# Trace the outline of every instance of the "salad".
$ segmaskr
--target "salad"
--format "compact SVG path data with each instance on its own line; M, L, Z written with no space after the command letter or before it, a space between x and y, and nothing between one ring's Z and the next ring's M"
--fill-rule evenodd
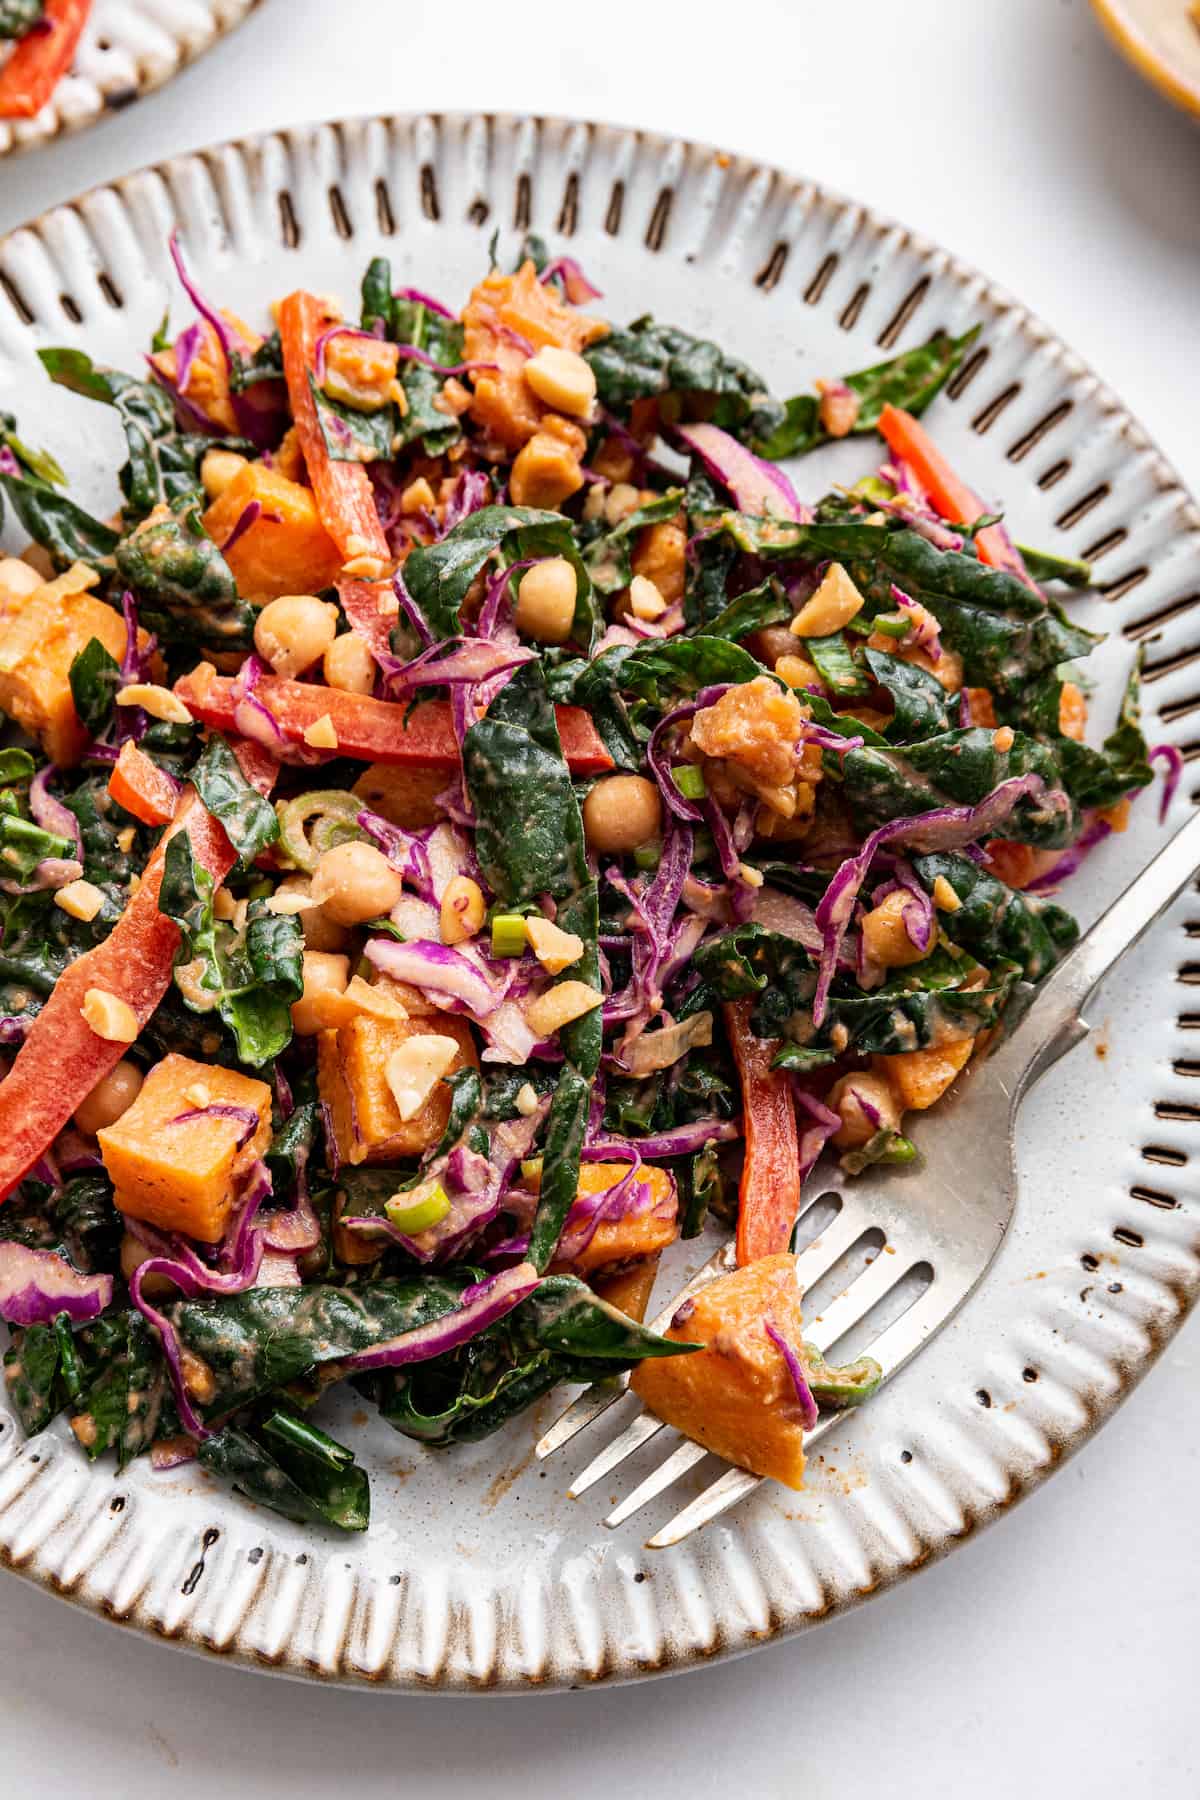
M484 1436L560 1384L626 1372L655 1411L732 1460L797 1486L818 1409L861 1402L880 1380L873 1363L830 1367L805 1343L791 1243L803 1179L828 1144L847 1172L915 1158L905 1116L931 1107L1077 935L1056 893L1152 778L1151 758L1138 723L1137 669L1103 743L1088 744L1085 661L1095 642L1052 594L1090 583L1088 567L1018 545L951 468L920 419L976 338L946 336L783 402L724 348L647 317L613 328L580 266L530 238L507 269L494 260L460 312L371 262L356 313L296 290L252 326L199 293L171 242L193 318L158 331L137 374L99 366L78 348L42 349L47 380L114 411L127 447L114 516L95 518L71 497L58 464L0 414L0 497L32 547L0 563L0 706L12 724L0 756L0 1301L9 1399L31 1434L63 1412L86 1456L199 1465L289 1518L365 1529L369 1473L316 1422L325 1389L346 1381L398 1432L435 1449ZM661 1252L713 1216L735 1231L739 1269L680 1307L665 1334L642 1323ZM782 463L849 435L862 438L862 479L802 501Z
M69 71L91 9L92 0L0 0L0 119L27 119L35 117L51 98L61 78Z

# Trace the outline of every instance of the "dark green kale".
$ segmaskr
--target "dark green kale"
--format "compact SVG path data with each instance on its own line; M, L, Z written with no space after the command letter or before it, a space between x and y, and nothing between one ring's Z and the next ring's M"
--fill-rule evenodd
M74 707L81 723L92 737L98 737L106 728L112 716L116 693L122 684L120 666L98 639L93 638L74 656L69 672L69 680Z
M79 560L99 569L110 565L120 534L96 519L59 491L67 478L56 461L48 453L31 450L16 434L15 421L8 413L0 412L0 449L8 452L16 467L5 467L6 458L0 455L0 524L3 520L3 500L6 495L17 519L28 535L48 552L56 568L62 572Z
M1078 938L1078 926L1070 914L1056 904L1009 888L1004 882L968 858L949 853L934 853L913 858L914 869L930 895L939 876L945 880L961 902L957 909L939 912L939 924L948 937L988 967L1005 962L1018 964L1025 981L1039 982Z
M115 557L118 577L136 593L142 623L167 643L214 651L243 650L251 648L254 609L239 597L235 579L218 546L206 532L195 509L186 505L180 513L147 523L119 541Z
M784 407L768 393L764 379L749 366L729 356L715 344L645 317L634 322L628 329L615 331L584 353L596 375L600 403L610 411L624 417L637 399L674 397L705 402L705 417L748 443L768 439L784 424Z
M866 992L846 974L835 978L822 1026L813 1024L812 1004L816 983L815 961L797 941L754 924L741 925L704 944L692 960L694 968L720 999L757 997L751 1023L757 1035L785 1040L777 1063L803 1072L830 1064L844 1054L900 1053L975 1034L994 1022L1019 972L1015 963L1000 960L988 971L969 953L941 945L919 963L893 973L883 985Z
M127 525L141 521L160 503L170 502L178 485L179 469L172 469L170 484L160 461L161 442L178 436L172 397L154 382L141 381L118 370L98 367L82 350L55 347L39 351L39 358L53 382L83 396L115 408L126 437L128 460L120 473ZM198 471L193 469L185 491L193 492L199 489Z
M711 638L722 638L738 641L763 628L788 622L793 615L791 606L778 582L768 577L757 586L742 593L730 602L704 625L704 635Z
M68 1398L62 1378L62 1347L60 1338L53 1325L34 1325L27 1328L13 1331L11 1344L3 1356L7 1394L27 1437L45 1429L67 1403Z
M364 1531L369 1527L370 1499L367 1471L358 1466L351 1451L289 1408L277 1404L263 1410L243 1425L229 1424L202 1441L197 1452L201 1467L230 1480L235 1489L251 1500L302 1524L326 1524L348 1531Z
M589 872L579 805L561 747L554 712L539 663L524 664L501 691L484 718L468 730L463 749L464 778L476 817L476 854L499 903L519 906L547 893L559 902L557 923L582 938L586 950L564 976L599 988L597 885ZM579 1163L591 1092L601 1053L601 1015L599 1007L564 1027L559 1037L565 1058L547 1120L539 1203L531 1235L530 1258L540 1270L549 1262L578 1185Z
M215 732L210 737L203 753L189 775L206 807L218 818L244 865L248 866L266 847L279 839L279 822L274 808L247 780L226 741Z
M362 284L362 328L372 330L382 323L386 336L393 342L420 350L441 368L457 368L463 361L463 327L456 321L444 317L419 302L400 299L393 295L391 265L385 258L376 258L369 265ZM441 455L462 436L460 422L435 406L446 377L414 359L401 362L400 380L408 404L403 416L393 422L392 455L419 440L426 456Z
M487 1436L559 1382L587 1382L608 1377L648 1357L689 1353L695 1346L661 1338L602 1301L573 1276L553 1276L497 1324L458 1351L397 1374L385 1371L359 1384L397 1431L431 1445L443 1445Z
M1002 721L1023 729L1048 746L1062 770L1062 783L1080 809L1111 807L1128 794L1151 784L1153 775L1140 722L1140 693L1143 652L1138 657L1125 689L1116 725L1099 750L1064 735L1058 727L1063 681L1057 671L1048 672L1002 703L999 711Z
M1008 750L997 749L993 730L976 727L946 732L917 743L885 749L869 746L847 752L841 759L844 795L858 824L866 831L887 821L951 805L976 806L1006 779L1034 773L1044 782L1044 792L1022 795L1007 817L991 829L991 834L1046 848L1065 847L1074 841L1079 831L1079 813L1064 791L1061 770L1052 751L1044 743L1017 731Z
M137 1309L111 1310L74 1334L80 1365L80 1387L73 1426L90 1460L94 1460L110 1449L116 1449L119 1468L148 1451L156 1438L171 1434L177 1424L166 1363L155 1333Z
M873 681L887 692L893 703L893 716L887 728L887 741L898 744L907 744L948 732L954 728L950 698L934 676L918 666L881 651L865 649L860 653Z
M363 411L331 397L317 383L315 376L310 373L309 380L318 422L330 460L363 463L389 460L393 452L396 418L395 406L390 402L375 410Z
M842 377L842 381L859 399L859 411L852 431L857 435L874 431L885 405L889 404L920 415L953 374L982 329L978 325L956 340L940 331L926 343L882 363ZM796 396L786 401L784 422L754 446L758 453L774 462L805 453L829 439L819 417L820 400L815 393Z
M269 912L263 900L251 900L244 929L214 918L212 877L195 859L185 832L168 841L158 908L178 925L183 939L177 956L176 983L187 1005L201 1014L213 1011L234 1032L239 1060L255 1067L274 1060L292 1039L291 1004L303 994L303 936L296 917Z

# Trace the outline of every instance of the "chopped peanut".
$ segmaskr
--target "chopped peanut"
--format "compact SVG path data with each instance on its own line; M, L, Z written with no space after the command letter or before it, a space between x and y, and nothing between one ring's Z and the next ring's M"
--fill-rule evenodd
M425 477L418 477L403 490L400 499L400 509L403 515L416 515L423 510L432 512L436 503L431 485Z
M831 437L840 438L847 436L854 428L860 412L860 397L842 382L819 380L815 384L820 396L818 412L821 425Z
M550 407L576 418L588 418L595 401L597 388L595 375L590 365L577 352L552 345L545 345L525 363L524 372L525 379L537 397Z
M932 896L934 904L939 910L951 912L958 910L962 903L958 895L946 877L938 875L933 883Z
M338 748L339 742L338 736L330 716L327 712L305 729L303 735L305 743L314 748L334 750Z
M643 621L652 621L661 617L667 611L667 603L654 582L642 575L635 575L630 585L629 592L630 608L634 616Z
M136 1014L127 1002L103 989L90 987L85 993L81 1013L85 1021L96 1035L109 1042L134 1043L140 1033Z
M1063 682L1060 692L1058 725L1061 734L1081 743L1084 738L1088 712L1086 696L1075 682Z
M157 684L145 683L135 683L124 686L117 691L115 698L117 705L139 707L151 716L164 722L192 724L192 715L184 703L170 690Z
M1014 733L1011 727L1004 726L997 729L993 734L993 746L998 753L1005 754L1012 749L1014 741Z
M548 1038L565 1025L593 1010L603 1004L603 994L580 980L561 981L525 1005L525 1016L529 1027L541 1038Z
M456 875L446 885L440 905L440 930L443 943L453 945L474 937L482 928L486 914L486 905L482 891L477 882L466 876Z
M580 959L584 949L582 939L575 934L566 932L544 917L530 916L525 922L527 940L537 959L548 972L555 975Z
M804 604L791 621L790 630L797 637L823 637L839 631L861 610L863 599L853 581L841 564L832 563L815 594Z
M87 880L79 879L67 884L54 893L54 903L70 916L82 921L89 922L95 918L103 906L104 897L100 889Z
M792 688L806 689L812 686L822 687L819 672L813 664L805 658L791 655L783 655L777 660L774 666L775 673Z
M517 1112L523 1117L528 1117L538 1110L539 1103L537 1092L529 1082L525 1082L519 1089L515 1097L515 1104Z
M433 1091L459 1053L459 1045L456 1039L430 1033L418 1033L410 1037L389 1056L386 1067L386 1078L402 1122L409 1122L422 1110Z

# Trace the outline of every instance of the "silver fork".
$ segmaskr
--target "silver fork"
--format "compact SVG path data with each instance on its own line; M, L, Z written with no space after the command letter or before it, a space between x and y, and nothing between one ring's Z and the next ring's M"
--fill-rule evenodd
M915 1164L887 1169L876 1165L838 1191L811 1180L800 1224L822 1200L838 1202L836 1215L798 1256L797 1275L802 1291L810 1290L870 1234L884 1238L879 1250L805 1328L804 1337L826 1356L861 1322L909 1277L910 1290L923 1273L929 1282L909 1306L860 1348L876 1359L887 1381L948 1322L984 1275L1000 1246L1015 1209L1014 1121L1018 1104L1029 1087L1090 1030L1081 1011L1100 982L1183 888L1200 863L1200 815L1187 823L1042 983L1025 1014L991 1054L967 1065L921 1134L923 1156ZM667 1456L603 1521L618 1526L711 1453L644 1410L576 1476L568 1495L579 1497L663 1432L673 1447ZM649 1549L677 1544L752 1492L763 1479L735 1466L728 1469L646 1541ZM535 1446L540 1459L563 1447L624 1395L629 1377L589 1387ZM736 1266L732 1242L719 1249L652 1322L663 1330L683 1299ZM832 1411L805 1436L806 1450L844 1417Z

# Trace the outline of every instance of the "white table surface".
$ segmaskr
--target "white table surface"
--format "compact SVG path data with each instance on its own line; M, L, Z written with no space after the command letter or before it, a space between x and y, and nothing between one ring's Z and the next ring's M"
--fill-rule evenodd
M465 1795L645 1795L653 1791L849 1800L877 1795L983 1800L1085 1794L1092 1800L1194 1800L1200 1787L1195 1698L1200 1565L1195 1549L1200 1483L1200 1327L1193 1322L1102 1436L995 1530L882 1599L805 1638L665 1683L501 1702L408 1699L320 1690L202 1662L97 1621L7 1575L0 1581L0 1789L5 1795L192 1796ZM1200 129L1172 111L1112 55L1082 0L757 0L752 8L701 0L609 0L601 7L504 6L493 0L266 0L252 21L165 90L82 137L0 164L0 231L100 181L181 150L274 125L377 110L493 109L566 113L649 125L774 160L881 208L966 256L1034 307L1109 380L1198 489L1200 456L1195 427L1200 255Z

